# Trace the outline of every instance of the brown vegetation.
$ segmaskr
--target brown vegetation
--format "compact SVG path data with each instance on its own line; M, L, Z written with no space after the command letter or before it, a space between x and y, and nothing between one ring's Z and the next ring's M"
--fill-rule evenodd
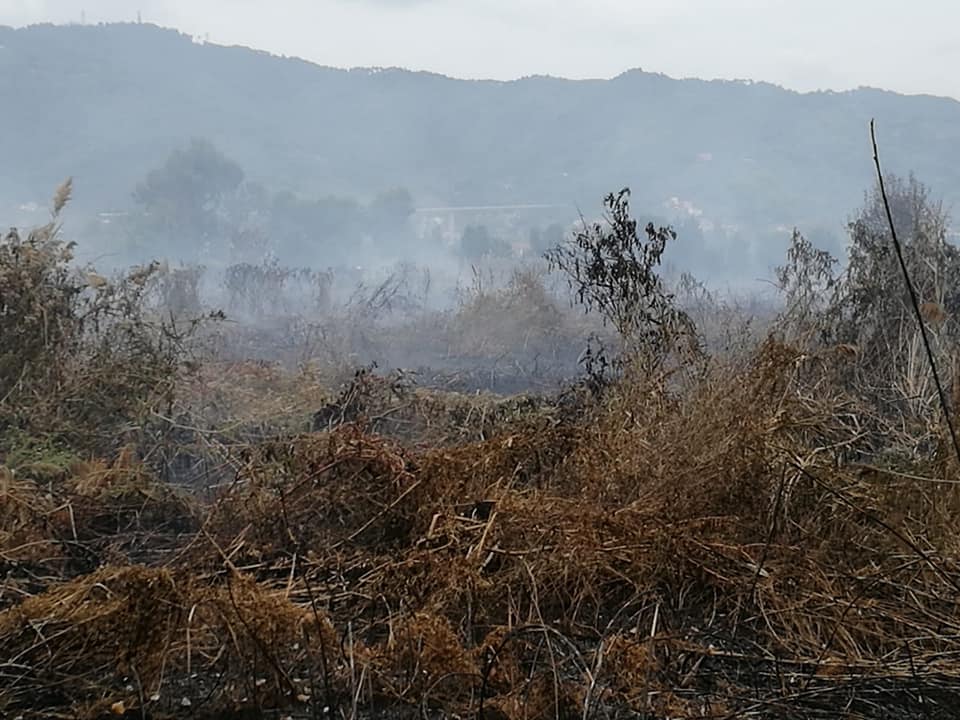
M829 260L798 238L780 275L790 304L764 339L750 346L744 333L718 351L690 342L694 319L710 313L680 314L652 274L628 303L657 310L629 326L646 340L619 357L595 383L555 396L501 398L417 387L406 375L303 368L295 372L260 363L208 364L188 378L172 376L178 392L168 408L142 402L108 410L113 445L70 443L43 423L7 425L0 491L0 712L6 717L296 717L661 718L948 718L960 700L960 579L958 467L926 385L922 402L905 393L924 373L906 357L911 343L887 344L910 329L903 313L871 310L869 329L845 313L853 296L868 309L862 263L834 279ZM542 299L524 310L523 325L556 312L529 277L518 276L504 293L466 303L459 317L487 320L520 296ZM158 479L170 448L217 465L215 488L186 492ZM926 311L948 354L955 321L950 299L924 292L943 311ZM7 400L4 417L30 418L27 402ZM558 320L529 335L544 344ZM815 290L820 281L837 291L833 300ZM463 336L479 348L491 338ZM898 353L886 367L880 352Z

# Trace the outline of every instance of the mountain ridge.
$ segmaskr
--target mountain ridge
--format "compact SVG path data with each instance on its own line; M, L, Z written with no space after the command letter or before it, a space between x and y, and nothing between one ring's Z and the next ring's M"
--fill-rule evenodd
M557 202L595 209L606 192L630 185L637 209L659 214L675 197L724 226L756 229L795 225L839 230L872 181L867 124L876 117L887 169L903 174L913 171L952 207L960 200L960 169L949 154L960 141L960 100L927 94L907 95L877 88L801 92L763 81L678 78L634 68L607 79L572 79L535 75L509 80L462 80L436 72L398 68L341 68L240 46L202 43L177 30L145 24L119 23L96 25L34 25L23 28L0 27L0 125L0 208L41 201L67 174L76 177L78 212L124 208L137 181L192 137L205 137L243 166L248 177L271 188L313 196L339 195L369 197L391 186L407 186L421 205Z
M870 85L863 85L847 88L821 88L813 90L802 90L768 80L749 78L710 78L692 75L682 76L656 71L645 70L641 67L629 67L613 75L577 78L547 73L532 73L507 79L482 77L478 78L463 77L434 70L413 68L396 65L379 66L375 65L342 66L325 64L299 55L290 55L238 43L219 43L215 41L203 40L198 41L196 36L173 27L149 22L134 22L123 21L84 24L74 23L34 23L18 26L0 25L0 31L20 32L38 29L97 29L119 27L144 28L177 35L196 44L231 50L239 50L278 60L300 62L320 69L347 72L372 72L395 71L413 75L423 75L461 82L508 84L531 80L555 80L573 83L588 82L605 82L619 79L632 74L653 75L680 82L721 83L731 83L749 86L764 85L796 95L840 95L868 91L873 91L907 98L920 97L947 100L960 103L960 99L952 96L921 92L914 93L897 91Z

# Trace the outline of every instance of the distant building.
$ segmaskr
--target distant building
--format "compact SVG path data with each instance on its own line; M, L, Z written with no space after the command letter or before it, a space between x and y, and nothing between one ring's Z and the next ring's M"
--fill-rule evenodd
M114 211L110 212L101 212L97 213L97 219L101 224L108 225L118 219L128 216L129 213L121 211Z

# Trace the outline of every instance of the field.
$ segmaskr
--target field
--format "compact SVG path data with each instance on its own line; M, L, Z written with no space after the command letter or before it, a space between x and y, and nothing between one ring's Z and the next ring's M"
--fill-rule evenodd
M778 276L782 301L766 314L712 295L686 277L669 292L656 271L666 234L630 224L624 197L611 196L609 226L590 228L551 258L550 269L526 267L491 285L477 277L452 309L432 311L419 302L408 269L343 299L327 293L324 276L245 267L224 284L234 308L211 314L197 289L201 271L150 266L109 278L74 269L55 222L70 193L66 186L54 201L55 221L24 238L11 233L0 246L0 333L0 716L14 718L415 718L949 718L960 703L959 457L952 436L956 255L928 216L917 216L906 254L922 299L924 328L948 398L935 388L916 318L868 212L852 228L854 253L842 272L798 235ZM292 282L317 303L310 315L265 316ZM571 260L599 247L592 273ZM402 359L380 369L359 361L373 355Z

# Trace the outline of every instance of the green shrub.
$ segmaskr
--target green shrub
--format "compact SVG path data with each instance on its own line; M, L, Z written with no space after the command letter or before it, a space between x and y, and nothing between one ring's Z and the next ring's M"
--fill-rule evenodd
M55 444L92 452L112 448L120 431L134 425L170 398L186 357L186 340L198 321L179 329L172 320L150 317L144 301L156 264L110 280L91 269L73 266L73 244L61 240L60 216L69 199L72 185L68 180L55 194L50 222L23 235L12 229L0 242L0 449L15 433L55 438Z

